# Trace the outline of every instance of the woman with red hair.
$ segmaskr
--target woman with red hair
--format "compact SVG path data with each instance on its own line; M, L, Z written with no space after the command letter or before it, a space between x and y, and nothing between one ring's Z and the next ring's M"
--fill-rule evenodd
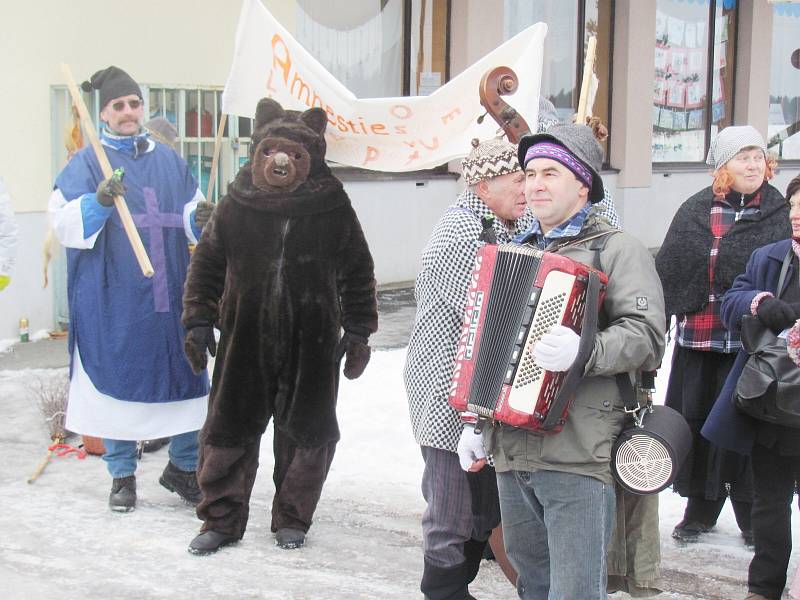
M676 316L675 345L665 404L683 413L694 434L693 448L674 482L674 490L687 499L684 517L673 530L673 537L684 542L695 541L714 526L728 496L731 500L737 523L747 546L752 545L751 511L753 494L752 475L749 459L711 444L700 435L700 431L728 375L741 344L738 331L727 331L720 318L720 301L737 276L744 271L749 257L756 248L790 236L788 208L780 192L767 182L773 176L774 161L768 158L763 137L752 126L732 126L721 131L710 147L707 162L713 169L713 184L688 199L677 211L656 259L656 265L663 287L667 317Z

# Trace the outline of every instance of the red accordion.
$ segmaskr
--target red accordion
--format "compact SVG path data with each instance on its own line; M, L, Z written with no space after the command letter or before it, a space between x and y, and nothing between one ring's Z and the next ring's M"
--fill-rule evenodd
M474 270L468 291L461 334L458 341L456 362L449 393L449 404L459 411L472 411L484 418L542 433L559 433L565 423L571 401L593 348L599 309L607 279L603 273L563 256L516 244L488 244L478 250ZM581 334L578 356L568 372L546 371L536 365L530 351L534 344L556 324L566 325Z

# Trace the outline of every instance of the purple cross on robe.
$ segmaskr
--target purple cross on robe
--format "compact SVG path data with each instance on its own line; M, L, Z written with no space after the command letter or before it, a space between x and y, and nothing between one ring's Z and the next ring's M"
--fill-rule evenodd
M164 246L163 227L184 229L183 216L175 213L159 213L158 208L158 203L155 190L149 187L144 187L143 192L146 209L146 213L132 214L136 227L149 229L150 240L148 253L154 268L153 285L155 312L170 312L170 305L167 277L166 260Z

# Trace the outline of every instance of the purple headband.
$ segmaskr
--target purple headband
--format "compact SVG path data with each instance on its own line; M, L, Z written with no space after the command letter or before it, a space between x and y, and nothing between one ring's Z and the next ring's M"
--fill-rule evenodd
M590 189L592 188L593 178L592 174L571 152L561 145L549 142L540 142L529 147L526 153L524 161L526 166L529 161L535 158L546 158L551 159L561 164L570 170L581 181Z

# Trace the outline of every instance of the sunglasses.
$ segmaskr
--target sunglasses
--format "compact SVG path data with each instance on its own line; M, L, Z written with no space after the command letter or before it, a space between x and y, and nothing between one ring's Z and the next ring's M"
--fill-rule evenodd
M139 108L143 104L142 100L138 99L132 99L127 101L127 104L131 110L135 110ZM126 104L126 101L117 101L110 105L112 109L117 112L121 112L124 108Z

